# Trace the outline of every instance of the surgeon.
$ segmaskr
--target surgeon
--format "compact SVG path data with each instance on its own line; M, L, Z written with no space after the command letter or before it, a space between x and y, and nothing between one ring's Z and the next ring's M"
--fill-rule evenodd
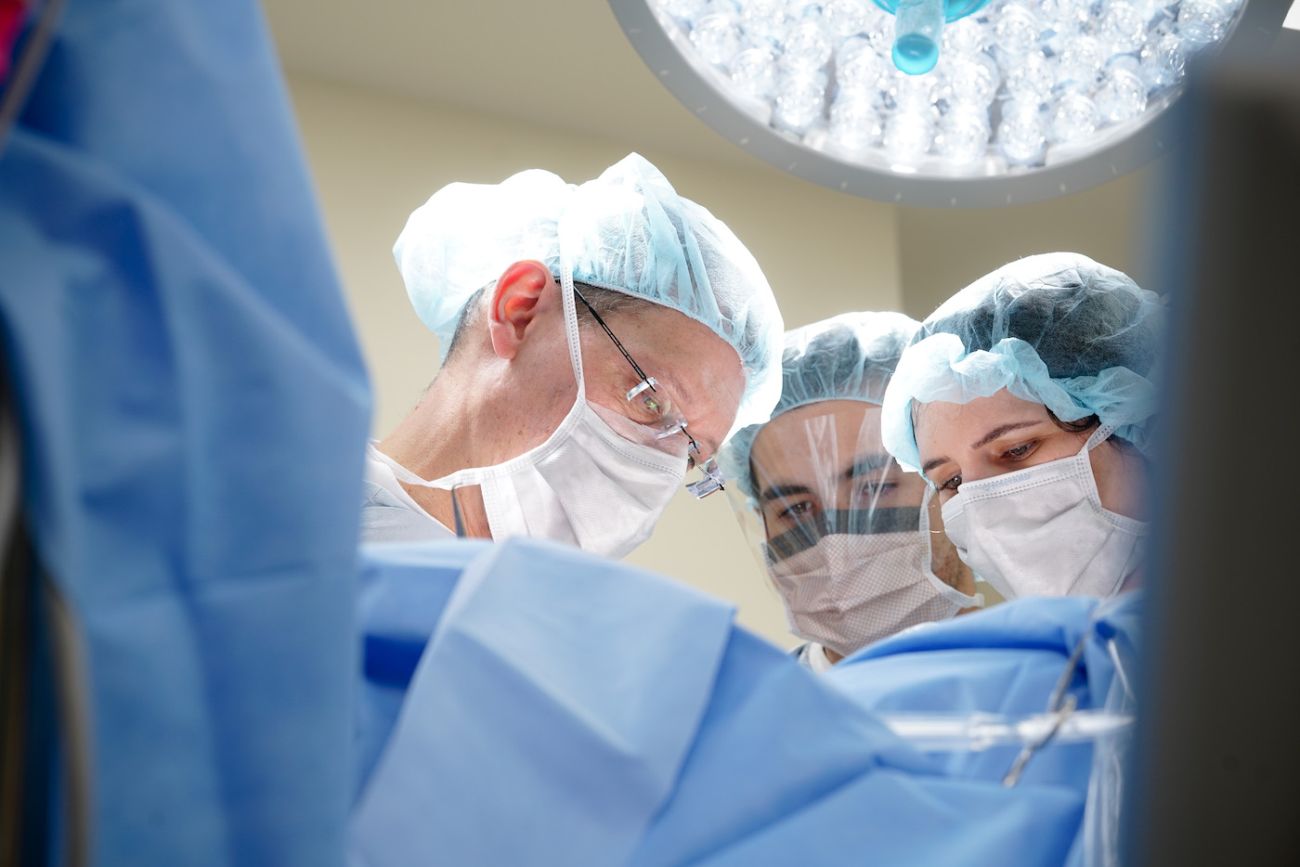
M906 472L885 452L880 435L880 403L899 357L916 332L919 323L897 312L847 313L787 332L782 362L782 396L768 420L739 430L724 446L719 463L741 498L741 518L758 541L764 564L783 601L791 631L808 641L795 651L802 664L820 672L868 644L916 624L945 619L982 604L970 572L957 559L938 522L938 503L929 504L924 480L916 472Z
M1141 584L1146 511L1142 496L1157 420L1157 367L1163 348L1164 304L1121 272L1074 253L1051 253L1015 261L973 282L929 316L900 359L881 407L884 446L905 468L919 468L938 494L945 531L965 563L1009 600L1006 605L875 643L829 672L826 679L869 710L884 713L928 713L970 721L1047 714L1060 726L1082 711L1101 715L1117 728L1088 742L1037 741L1015 746L945 750L935 754L955 778L1064 785L1087 795L1087 810L1067 864L1119 863L1118 820L1126 798L1120 770L1130 761L1137 670L1142 602Z
M393 250L415 311L440 341L443 366L419 403L395 430L369 451L362 534L369 541L407 541L463 535L499 539L520 535L561 541L607 556L622 557L644 540L690 469L703 472L690 490L702 497L722 487L714 455L732 428L764 419L779 395L782 321L769 285L751 254L723 223L676 191L655 167L634 153L585 184L573 185L544 170L524 171L496 185L450 184L412 214Z
M903 467L920 470L939 495L944 527L964 563L1006 597L1078 595L1108 597L1140 585L1142 546L1147 517L1143 496L1156 403L1155 368L1161 344L1162 303L1124 274L1075 253L1054 253L1026 258L998 269L964 289L929 316L902 357L885 395L882 417L884 444Z

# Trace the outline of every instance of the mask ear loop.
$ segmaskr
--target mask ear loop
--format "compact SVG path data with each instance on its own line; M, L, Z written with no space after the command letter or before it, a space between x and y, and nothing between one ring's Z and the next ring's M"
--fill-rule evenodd
M571 363L577 386L577 401L585 401L585 379L581 352L580 333L577 320L575 290L567 236L568 232L562 222L559 232L561 292L566 334Z

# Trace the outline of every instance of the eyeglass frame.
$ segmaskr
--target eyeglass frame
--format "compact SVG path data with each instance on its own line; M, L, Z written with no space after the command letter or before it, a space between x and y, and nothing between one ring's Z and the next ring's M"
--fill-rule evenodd
M688 451L695 466L704 478L686 484L686 489L699 500L717 492L725 490L725 481L716 460L716 455L703 458L699 445L687 429L687 420L679 417L676 422L676 429L669 433L681 432L688 440ZM627 391L625 399L629 402L647 390L657 394L657 381L645 373L594 307L579 291L575 282L573 288L574 296L582 303L632 368L639 380L637 385Z

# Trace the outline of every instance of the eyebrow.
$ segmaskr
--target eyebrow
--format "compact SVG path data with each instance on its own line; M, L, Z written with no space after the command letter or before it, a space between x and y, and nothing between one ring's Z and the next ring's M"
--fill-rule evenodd
M849 480L861 475L866 475L875 471L888 468L892 461L892 457L885 453L876 453L857 457L852 464L840 474L842 479Z
M971 450L977 450L987 445L1002 436L1013 431L1041 424L1045 420L1039 419L1007 423L989 431L976 442L970 446ZM952 460L945 456L935 458L925 462L922 467L922 474L927 475L932 470Z
M659 375L656 379L659 385L667 387L672 396L676 398L680 407L696 406L694 395L687 390L680 380ZM687 412L680 412L681 417L687 422L687 430L701 447L702 456L707 457L715 456L722 445L710 438L699 435L697 431L691 429L690 424L691 420Z
M694 407L696 404L695 395L687 389L683 382L675 378L669 380L669 383L681 402L683 406L690 406Z
M945 456L943 457L938 457L924 463L921 469L922 475L928 476L930 471L952 460Z
M865 475L889 466L893 458L884 452L856 457L852 463L838 475L841 479L850 480L860 475ZM797 495L812 494L812 488L806 485L797 483L778 483L764 489L759 498L765 502Z
M780 484L766 487L760 496L764 502L785 498L787 497L812 493L812 489L806 485L796 484Z
M1041 424L1046 419L1035 419L1008 423L997 427L989 431L979 440L971 445L971 450L976 450L985 446L1009 432Z

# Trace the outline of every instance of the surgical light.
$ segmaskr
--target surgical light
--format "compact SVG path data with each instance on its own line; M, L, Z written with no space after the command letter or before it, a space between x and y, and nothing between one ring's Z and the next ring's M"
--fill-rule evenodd
M1243 15L1243 0L610 0L624 30L653 71L693 111L739 145L786 170L845 191L908 204L984 206L1036 200L1088 186L1129 171L1167 147L1155 121L1179 95L1188 59L1224 42Z

